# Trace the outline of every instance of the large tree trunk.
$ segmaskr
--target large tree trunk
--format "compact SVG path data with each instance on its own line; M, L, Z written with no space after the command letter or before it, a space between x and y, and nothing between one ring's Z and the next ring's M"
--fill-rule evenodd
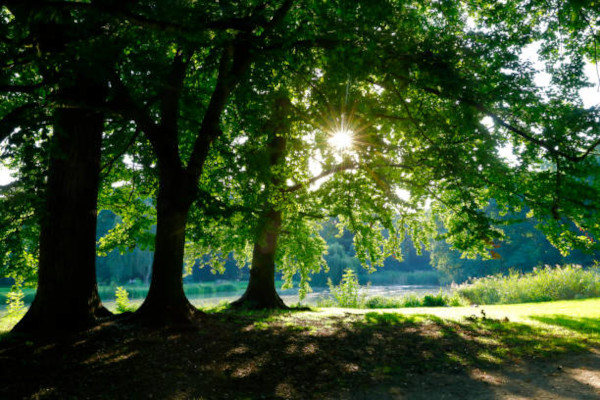
M157 203L157 223L154 258L152 268L152 277L148 294L142 305L135 314L134 318L143 322L155 325L182 324L190 323L202 313L189 302L183 290L183 270L186 222L190 207L192 203L195 184L193 179L184 179L185 175L180 172L169 171L161 173Z
M260 219L253 250L253 256L248 286L243 296L231 304L235 307L240 307L252 309L288 309L278 294L275 287L275 263L278 239L280 232L282 220L282 212L267 202ZM266 151L268 156L268 168L272 171L274 167L285 161L286 140L282 133L289 131L289 115L291 104L287 98L278 98L275 103L275 107L269 129L271 137L267 145ZM272 174L269 182L272 189L277 190L281 180L280 178Z
M46 190L45 209L41 219L38 289L34 301L25 316L15 327L14 331L38 334L60 331L75 331L92 326L99 316L111 315L102 305L98 294L95 269L97 204L99 180L101 145L104 121L102 113L76 108L65 108L55 111L54 135L51 140L51 147L48 178ZM62 90L63 97L74 102L93 105L103 102L105 89L88 79L79 77L72 88Z
M233 307L253 309L286 309L288 308L278 294L275 285L275 259L277 247L277 243L281 225L282 216L281 211L270 210L265 213L261 219L260 230L257 240L254 245L252 263L249 282L246 290L241 298L232 303Z

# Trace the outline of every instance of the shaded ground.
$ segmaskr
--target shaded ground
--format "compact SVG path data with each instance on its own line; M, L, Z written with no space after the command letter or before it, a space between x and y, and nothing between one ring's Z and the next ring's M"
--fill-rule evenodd
M342 313L327 316L308 312L291 312L272 315L226 312L208 316L195 327L160 329L141 328L123 323L108 323L84 334L49 342L8 338L0 342L0 399L84 398L97 399L128 398L183 399L477 399L600 399L600 358L596 337L597 321L558 315L545 317L545 327L473 316L459 322L444 320L431 315L406 315L394 313Z

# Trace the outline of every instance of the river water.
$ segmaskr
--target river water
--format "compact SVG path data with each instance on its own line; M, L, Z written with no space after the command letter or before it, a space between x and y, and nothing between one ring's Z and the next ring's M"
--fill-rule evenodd
M437 286L413 285L391 285L389 286L371 286L367 289L363 289L362 293L366 293L367 297L377 296L392 297L401 297L414 294L418 295L433 294L437 294L441 290L448 293L450 288ZM190 296L189 298L192 303L198 306L203 306L214 305L224 301L229 302L235 300L241 296L243 292L237 293L224 293L212 296ZM302 300L302 304L307 305L316 305L320 299L329 297L329 289L317 287ZM297 304L299 301L298 289L289 289L287 290L278 290L280 296L287 305Z

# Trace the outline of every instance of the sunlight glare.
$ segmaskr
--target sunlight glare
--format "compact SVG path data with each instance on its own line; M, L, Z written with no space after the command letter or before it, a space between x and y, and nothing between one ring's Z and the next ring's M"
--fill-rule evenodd
M343 128L333 133L333 135L328 139L328 143L337 150L341 151L352 147L353 141L353 132L349 130Z

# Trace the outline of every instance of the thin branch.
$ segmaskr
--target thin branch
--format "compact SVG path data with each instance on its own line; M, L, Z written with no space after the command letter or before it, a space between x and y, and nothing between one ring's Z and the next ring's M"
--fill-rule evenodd
M29 111L35 109L39 107L39 105L35 103L29 103L20 106L12 110L7 114L0 119L0 142L6 139L15 129L19 124L20 119Z
M600 143L600 138L596 141L580 155L576 156L557 149L551 144L543 140L537 138L524 130L513 125L507 122L498 115L476 101L462 97L458 97L457 100L466 104L487 115L496 123L519 136L543 148L553 155L562 157L573 162L578 162L584 160ZM426 87L422 87L423 90L429 93L434 94L440 97L444 97L439 90Z
M291 193L299 190L310 185L315 182L326 177L342 171L352 170L360 168L360 164L353 162L349 163L337 165L331 168L324 171L305 182L299 183L295 185L286 188L282 191L286 193ZM398 163L389 163L387 164L375 165L369 166L365 165L365 167L369 167L370 169L377 168L393 168L412 169L412 167L406 164Z
M112 81L115 92L115 97L110 106L115 106L111 109L123 117L133 120L144 133L150 142L157 156L162 162L179 163L179 157L175 153L176 159L172 160L173 153L163 146L163 139L160 133L160 128L147 112L138 106L131 96L128 89L117 75L115 74Z
M352 163L337 165L327 170L323 171L318 175L312 178L305 182L296 184L297 185L290 186L282 190L287 193L291 193L299 190L310 185L315 182L321 179L336 173L339 172L349 170L356 169L360 166L356 163L352 162Z
M113 158L111 160L101 167L100 172L106 171L105 175L108 175L111 171L116 161L120 159L131 147L135 142L141 131L140 129L136 129L136 130L130 139L125 147Z

